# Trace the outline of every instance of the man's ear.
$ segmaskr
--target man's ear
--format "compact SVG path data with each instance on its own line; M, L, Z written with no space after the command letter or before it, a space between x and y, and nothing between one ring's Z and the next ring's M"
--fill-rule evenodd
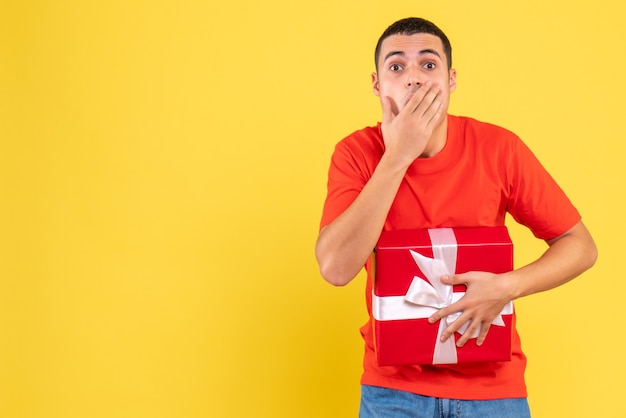
M449 89L450 93L454 92L456 89L456 71L455 69L451 69L449 73Z
M378 78L376 73L374 71L371 75L372 85L373 93L378 97L380 97L380 91Z

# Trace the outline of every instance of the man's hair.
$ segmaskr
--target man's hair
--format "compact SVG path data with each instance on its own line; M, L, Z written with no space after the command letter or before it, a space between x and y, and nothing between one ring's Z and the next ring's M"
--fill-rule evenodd
M375 66L378 71L378 62L381 46L383 41L390 36L395 35L412 35L421 33L425 33L437 36L441 40L447 60L448 69L452 69L452 48L449 40L443 31L433 23L423 18L418 18L413 17L400 20L389 26L383 33L379 39L375 51Z

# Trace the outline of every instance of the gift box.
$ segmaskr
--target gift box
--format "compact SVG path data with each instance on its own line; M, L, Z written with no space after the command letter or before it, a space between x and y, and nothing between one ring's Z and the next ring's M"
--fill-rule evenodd
M434 364L449 364L492 361L509 361L511 354L511 345L513 302L508 303L499 316L493 321L486 338L481 346L476 345L476 334L462 347L457 347L456 343L466 329L467 324L444 343L440 341L441 334L461 313L452 314L433 324L428 323L428 317L441 308L455 302L465 294L465 286L452 286L441 284L440 276L475 271L501 273L513 270L513 247L506 227L447 228L395 231L386 231L382 233L375 251L375 257L372 307L376 352L379 365Z

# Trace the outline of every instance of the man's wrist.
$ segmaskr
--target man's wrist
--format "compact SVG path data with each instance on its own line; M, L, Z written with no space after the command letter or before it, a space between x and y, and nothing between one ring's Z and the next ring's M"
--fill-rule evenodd
M519 271L515 270L503 274L504 277L502 277L507 285L507 300L514 300L524 296L523 285L522 287L523 279Z
M382 157L379 163L378 167L392 175L398 175L403 177L409 167L413 161L407 158L395 158L386 152Z

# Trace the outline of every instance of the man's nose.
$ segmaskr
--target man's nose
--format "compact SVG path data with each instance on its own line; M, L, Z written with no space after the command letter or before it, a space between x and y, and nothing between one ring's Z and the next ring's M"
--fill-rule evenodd
M412 70L408 72L407 76L406 85L407 88L418 88L421 84L421 80L417 71Z

